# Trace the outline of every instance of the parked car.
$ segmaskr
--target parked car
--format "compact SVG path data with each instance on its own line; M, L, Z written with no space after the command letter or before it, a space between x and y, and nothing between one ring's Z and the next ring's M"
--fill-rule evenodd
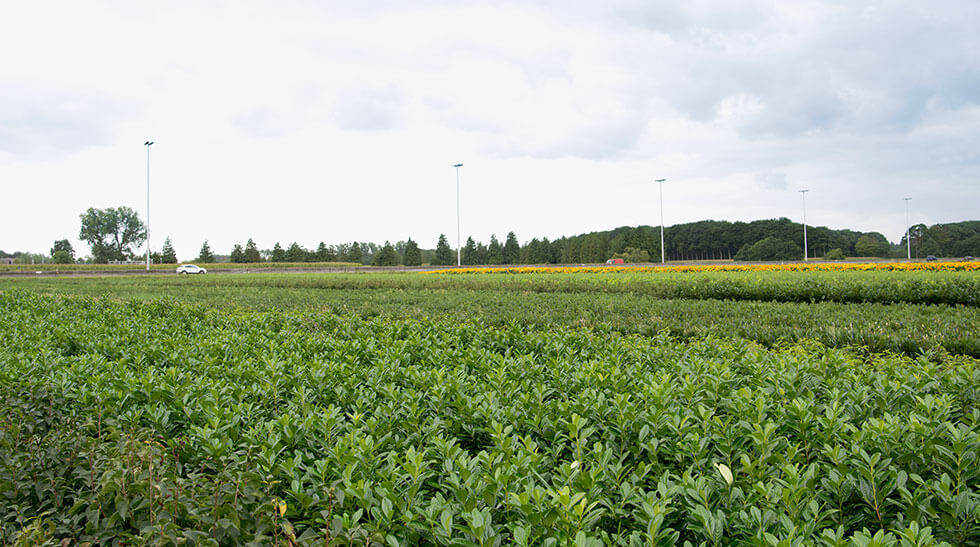
M607 259L606 264L610 265L623 264L625 263L624 259L620 258L612 258L608 260Z
M933 255L928 255L924 260L928 262L937 261L937 257Z
M971 261L975 260L973 256L965 256L963 259L963 261Z
M176 269L176 273L181 274L207 274L207 269L199 267L193 264L185 264L180 266Z

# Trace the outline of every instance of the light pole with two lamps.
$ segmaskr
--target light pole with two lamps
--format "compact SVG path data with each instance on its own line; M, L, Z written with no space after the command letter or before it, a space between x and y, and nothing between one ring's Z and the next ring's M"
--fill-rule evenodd
M805 198L806 194L809 190L807 189L803 189L798 191L803 195L803 220L804 252L804 261L808 261L807 238L806 208L806 202Z
M665 264L664 230L663 203L663 191L662 193L663 183L668 179L662 178L660 179L656 179L655 182L659 183L660 203L660 213L661 251L661 263Z
M906 203L906 224L907 228L906 232L907 248L907 260L911 260L910 228L910 205L911 197L902 198Z
M147 204L146 213L147 217L146 236L146 271L150 270L150 210L149 186L150 172L149 162L150 158L150 147L155 142L147 140L143 145L146 146L147 154L146 166L147 168L146 182L147 186Z
M459 194L460 190L459 175L459 168L464 165L461 163L456 163L452 165L456 170L457 208L457 267L461 266L461 247L460 232L461 234L460 225L460 199Z

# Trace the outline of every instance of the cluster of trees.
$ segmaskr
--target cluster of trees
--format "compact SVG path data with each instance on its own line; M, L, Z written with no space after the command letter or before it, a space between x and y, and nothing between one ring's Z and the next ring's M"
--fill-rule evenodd
M899 246L905 250L908 240L911 244L911 249L914 257L921 257L932 255L939 257L946 256L980 256L980 221L964 221L959 223L939 224L928 227L924 224L920 224L910 227L907 240L904 233Z
M610 258L622 258L627 262L657 261L661 254L660 228L648 226L624 226L612 230L588 233L551 240L533 238L522 246L513 231L508 233L503 244L492 234L488 245L468 237L460 252L461 264L468 265L582 263L601 263ZM799 260L803 253L803 226L786 218L748 222L702 221L666 227L664 233L667 260ZM197 258L198 263L211 263L221 258L243 263L270 262L349 262L382 266L454 265L457 258L445 235L440 235L434 250L421 249L413 239L383 244L353 242L348 244L328 245L322 242L311 251L294 242L284 248L277 242L270 250L260 250L252 238L234 246L229 257L217 257L205 240ZM123 207L103 209L91 208L81 215L79 238L91 246L91 262L139 259L135 251L146 241L147 229L133 209ZM897 244L891 244L881 233L831 229L826 227L808 226L808 254L812 257L905 257L907 250L906 236ZM908 230L913 257L938 256L980 256L980 221L966 221L957 223L913 226ZM50 251L50 261L58 263L76 262L75 250L67 239L55 241ZM155 263L177 263L177 256L170 238L165 239L161 252L150 254ZM0 258L14 257L19 262L42 261L48 257L26 253L7 254L0 251Z

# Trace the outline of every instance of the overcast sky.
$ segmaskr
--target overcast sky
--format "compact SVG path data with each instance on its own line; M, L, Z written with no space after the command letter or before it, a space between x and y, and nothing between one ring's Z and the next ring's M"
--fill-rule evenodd
M513 229L520 241L659 222L658 178L667 178L663 192L666 225L705 219L746 220L782 217L802 221L801 189L807 188L808 224L881 232L896 242L905 230L905 196L911 197L912 222L930 224L980 218L980 7L977 1L837 1L369 2L120 2L3 2L0 12L0 250L47 251L54 240L68 237L82 256L90 250L78 240L79 215L89 207L129 206L146 216L146 140L151 138L150 183L152 248L170 235L180 258L194 258L205 238L219 254L253 236L262 249L295 241L303 244L414 239L430 249L441 232L456 242L455 162L460 162L462 233L483 241Z

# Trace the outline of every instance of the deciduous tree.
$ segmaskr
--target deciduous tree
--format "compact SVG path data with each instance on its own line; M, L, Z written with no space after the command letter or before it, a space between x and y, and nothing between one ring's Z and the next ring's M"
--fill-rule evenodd
M125 206L115 208L108 208L104 210L90 207L84 214L80 215L81 223L79 238L91 246L93 256L96 262L105 263L111 260L124 260L131 259L135 256L132 247L141 245L146 239L146 228L135 211Z

